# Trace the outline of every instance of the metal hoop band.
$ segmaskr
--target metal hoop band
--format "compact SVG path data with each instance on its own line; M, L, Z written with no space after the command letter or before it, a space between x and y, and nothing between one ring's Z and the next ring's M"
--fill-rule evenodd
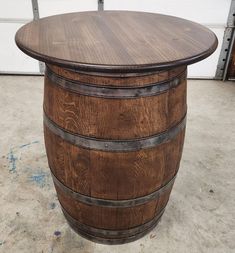
M88 196L74 191L70 188L64 184L53 174L52 169L51 171L52 177L55 185L61 190L65 193L69 195L74 199L86 204L91 205L107 207L114 208L121 208L132 207L144 204L158 198L165 192L170 189L173 185L176 177L176 175L167 183L164 186L157 190L147 195L140 197L132 199L122 200L118 200L102 199Z
M61 205L64 215L72 229L76 232L82 236L95 242L109 244L120 244L130 242L138 239L142 237L150 231L157 225L165 210L165 207L161 210L159 214L157 215L151 220L139 226L134 227L129 229L121 230L114 230L100 229L89 226L82 224L71 216L65 209L62 205Z
M115 140L99 139L80 135L71 133L60 127L48 118L44 112L44 124L55 134L59 136L63 139L77 146L88 149L96 150L100 150L110 152L123 152L134 151L154 147L161 144L169 141L175 137L181 130L185 128L186 122L186 115L182 121L175 126L162 133L148 137L144 138L128 140Z
M47 66L45 75L55 84L63 88L72 92L78 93L82 95L97 97L110 98L116 98L120 99L135 98L141 97L152 96L160 94L172 88L176 87L186 79L186 72L185 70L177 76L168 80L152 84L142 87L126 87L122 88L118 87L102 86L97 86L80 82L78 81L68 79L55 73Z

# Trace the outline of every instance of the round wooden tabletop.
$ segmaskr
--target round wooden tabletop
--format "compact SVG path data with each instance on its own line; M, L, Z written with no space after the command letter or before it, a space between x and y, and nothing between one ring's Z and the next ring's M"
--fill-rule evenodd
M112 71L116 72L151 71L191 64L201 60L207 57L214 52L217 46L217 39L213 32L203 26L193 22L176 17L152 13L121 11L107 11L101 12L96 11L90 12L71 13L47 17L27 24L20 28L16 35L16 42L19 48L27 54L39 60L61 66L78 70L96 71L107 72Z

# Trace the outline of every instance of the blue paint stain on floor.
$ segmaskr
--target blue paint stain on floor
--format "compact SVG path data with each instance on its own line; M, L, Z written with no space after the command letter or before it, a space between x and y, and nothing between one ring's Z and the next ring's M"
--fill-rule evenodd
M21 148L22 148L30 146L33 144L36 144L40 142L38 141L35 141L25 144L22 145L18 147Z
M9 172L12 173L16 173L17 167L17 160L21 160L21 159L19 156L18 158L16 154L18 151L20 147L20 149L22 148L30 146L33 144L36 144L40 142L38 141L35 141L15 147L12 147L7 155L7 159L9 162Z
M16 173L16 163L18 159L13 151L13 149L11 149L7 156L7 158L9 162L10 169L9 170L10 173Z
M31 144L36 144L40 142L38 141L35 141L31 142Z
M26 143L28 144L24 144L20 146L19 147L19 148L23 148L31 145L31 143Z
M30 181L31 181L41 188L43 188L47 185L47 181L48 175L47 173L40 171L42 172L37 172L32 175L29 177Z
M51 209L55 209L56 205L56 203L52 202L50 203L49 204L49 208Z

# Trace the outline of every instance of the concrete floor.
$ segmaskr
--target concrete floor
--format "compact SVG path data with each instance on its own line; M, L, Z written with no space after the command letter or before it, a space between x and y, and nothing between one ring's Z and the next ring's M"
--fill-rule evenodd
M235 84L230 82L226 83L215 81L189 81L188 98L188 124L183 156L179 173L166 211L158 227L143 238L135 242L119 246L109 246L92 243L74 233L68 226L61 212L52 183L47 163L43 140L42 121L42 111L43 77L0 76L0 164L1 168L0 179L0 207L0 252L13 253L27 252L38 253L76 253L113 253L122 252L149 253L154 252L169 253L173 252L188 253L235 253Z

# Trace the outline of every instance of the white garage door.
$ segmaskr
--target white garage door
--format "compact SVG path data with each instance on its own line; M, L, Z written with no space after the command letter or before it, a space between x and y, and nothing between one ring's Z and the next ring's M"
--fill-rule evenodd
M6 73L39 74L39 63L35 60L22 53L15 44L14 37L16 32L21 26L30 21L33 20L33 10L31 0L0 0L0 32L1 36L0 45L0 73ZM38 5L39 13L40 17L43 17L56 14L68 12L84 11L93 10L97 10L98 7L97 0L38 0Z
M215 74L222 43L224 32L226 26L231 0L172 0L146 0L142 1L138 0L104 0L104 10L130 10L152 12L162 13L177 16L195 21L205 25L216 33L219 40L219 46L215 53L210 57L202 62L193 65L189 67L189 77L211 78L215 77ZM0 55L0 73L39 73L39 65L37 61L30 58L17 49L14 42L14 37L15 33L19 27L33 19L32 5L30 0L0 0L0 32L1 36ZM62 13L80 11L97 10L98 6L98 0L38 0L39 13L41 17Z
M24 72L33 73L38 73L39 71L38 62L25 55L20 52L16 46L14 41L14 37L16 32L23 24L28 22L33 19L33 15L31 1L25 0L11 0L3 1L5 0L0 0L0 32L1 36L0 45L0 71L10 73L20 73Z

